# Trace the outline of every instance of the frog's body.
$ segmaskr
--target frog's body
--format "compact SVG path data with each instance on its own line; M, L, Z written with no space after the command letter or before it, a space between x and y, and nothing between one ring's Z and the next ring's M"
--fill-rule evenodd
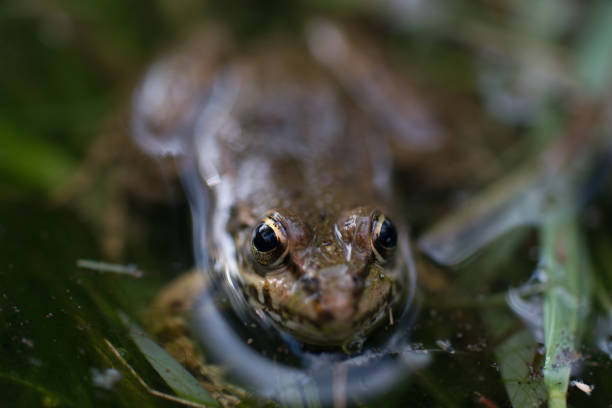
M361 110L340 91L330 73L299 47L251 53L229 61L214 74L210 75L210 59L196 44L158 63L148 76L137 98L137 140L148 149L157 148L182 155L196 170L189 183L202 185L212 201L212 212L193 216L206 218L205 232L196 232L197 246L211 255L213 273L225 278L227 292L239 314L246 308L306 343L327 346L342 345L356 339L361 339L382 322L392 320L392 308L405 299L409 284L407 264L408 248L406 227L399 223L395 228L386 217L401 220L392 214L391 161L386 143ZM276 259L261 261L260 251L254 247L255 231L260 225L274 230L281 250ZM383 222L389 246L376 251L377 237Z

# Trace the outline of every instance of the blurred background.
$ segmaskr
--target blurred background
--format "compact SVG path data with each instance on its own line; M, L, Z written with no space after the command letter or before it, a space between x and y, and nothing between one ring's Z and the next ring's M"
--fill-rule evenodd
M120 365L103 340L118 344L131 365L151 387L172 394L171 388L153 369L127 336L116 310L138 317L166 281L192 267L189 212L172 163L152 161L132 144L129 135L132 92L149 65L161 54L171 50L202 27L216 25L228 30L243 49L281 39L295 44L303 42L303 26L313 17L324 16L353 29L377 48L381 59L408 85L444 135L444 144L435 152L408 151L408 164L397 170L415 236L419 236L459 204L549 148L557 140L569 135L564 151L585 152L594 165L605 152L611 123L609 101L612 72L612 3L604 1L539 0L479 0L247 1L141 1L6 0L0 4L0 283L0 406L178 406L150 394ZM524 346L540 352L528 357L532 373L524 374L524 363L517 378L499 372L505 356L516 360L503 328L486 322L505 320L514 334L531 333L514 313L488 318L481 313L493 305L508 309L496 294L527 283L541 257L542 245L533 229L498 240L482 259L459 269L459 274L424 266L423 290L427 298L422 315L431 317L414 330L421 347L447 351L438 341L451 339L455 349L412 381L403 392L383 396L388 404L410 397L416 406L539 406L547 403L540 368L544 359L541 340L526 334ZM576 350L580 380L596 386L591 398L573 385L568 397L572 406L601 406L612 397L605 385L609 376L610 289L612 285L612 239L610 235L610 188L605 180L581 207L577 220L582 232L579 242L592 259L594 290L583 294L592 309L587 315L577 315L587 326ZM491 296L491 303L464 303L475 296ZM107 272L100 261L122 266L118 273ZM458 302L436 306L435 299L454 299ZM519 386L523 376L540 385ZM118 374L104 370L116 366Z

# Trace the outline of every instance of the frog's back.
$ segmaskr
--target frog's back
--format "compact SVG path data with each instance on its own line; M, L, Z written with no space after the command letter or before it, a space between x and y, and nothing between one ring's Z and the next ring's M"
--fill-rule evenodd
M324 71L320 69L307 53L293 50L282 54L259 53L241 60L230 68L237 77L238 90L226 134L217 135L228 160L221 164L221 173L233 174L236 181L237 200L250 203L254 214L262 214L272 208L293 206L301 210L312 208L333 210L330 206L348 208L375 199L374 167L373 140L367 137L368 125Z
M216 261L211 271L226 279L228 292L236 309L251 309L260 316L269 316L275 325L304 341L324 345L338 345L364 335L377 326L405 294L406 284L405 241L401 259L393 260L397 237L396 229L385 216L393 203L390 194L390 162L383 137L378 137L368 119L338 85L334 77L314 60L303 45L277 46L268 43L266 48L253 50L226 60L213 72L209 55L186 48L160 62L151 70L136 98L141 141L150 139L193 166L198 177L191 179L189 189L200 189L200 184L212 199L212 214L194 214L194 218L209 219L204 232L196 230L196 245L206 245ZM378 246L379 236L385 235L387 247ZM404 242L407 230L400 225L399 234ZM159 101L149 101L147 97L160 97Z

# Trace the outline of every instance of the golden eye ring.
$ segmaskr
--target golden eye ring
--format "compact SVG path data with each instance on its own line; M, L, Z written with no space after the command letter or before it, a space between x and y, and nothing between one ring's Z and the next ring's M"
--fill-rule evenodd
M381 213L378 212L373 215L372 220L371 247L376 258L380 263L384 263L391 259L395 251L397 244L397 231L391 220Z
M272 217L267 217L255 227L252 234L251 245L251 253L256 262L263 266L270 267L276 266L282 262L288 251L287 238L287 234L285 229L281 222Z

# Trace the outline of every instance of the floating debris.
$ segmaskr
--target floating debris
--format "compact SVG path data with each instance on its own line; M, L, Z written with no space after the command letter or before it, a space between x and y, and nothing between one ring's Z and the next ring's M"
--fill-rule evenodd
M32 349L34 346L34 344L32 340L28 338L24 337L21 340L22 344L26 345L28 348Z
M113 368L109 368L102 370L96 368L92 368L90 370L92 382L94 386L108 390L112 389L115 383L117 383L122 377L121 373L117 370Z
M142 277L144 274L136 265L132 264L124 265L92 260L83 259L79 259L77 262L77 267L97 271L102 273L106 272L129 275L138 278Z
M475 393L475 402L476 402L481 406L488 408L499 408L499 406L494 402L480 393L476 392Z
M594 390L594 386L592 385L588 385L580 381L574 380L570 382L570 385L575 387L586 394L586 395L590 396L593 390Z
M443 340L439 339L436 341L436 345L442 349L442 350L451 353L449 354L453 354L455 353L455 349L451 346L450 340Z

